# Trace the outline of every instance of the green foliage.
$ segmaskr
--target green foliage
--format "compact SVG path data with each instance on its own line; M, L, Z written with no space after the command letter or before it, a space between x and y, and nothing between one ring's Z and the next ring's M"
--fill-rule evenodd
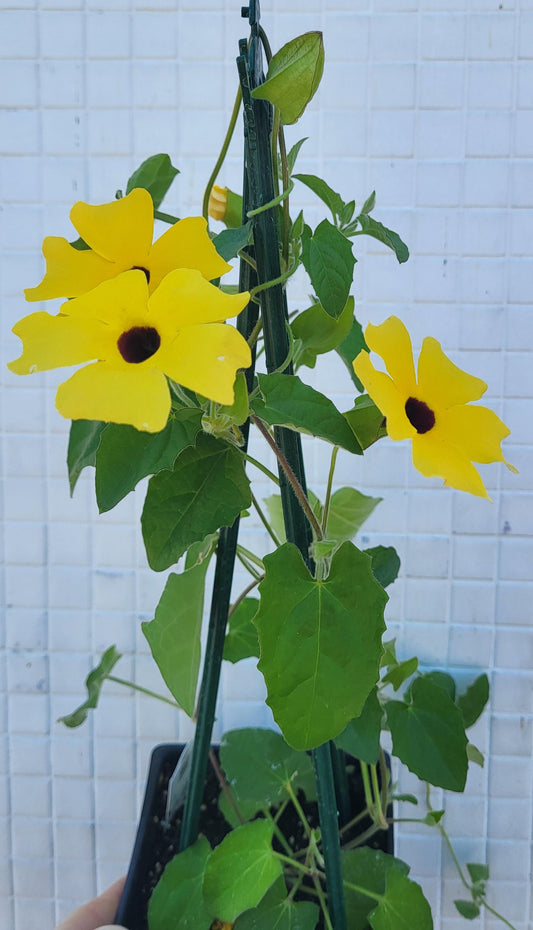
M372 572L381 585L385 588L395 581L398 575L400 566L400 559L394 547L375 546L364 550L365 554L369 555L372 561Z
M167 469L171 469L178 455L187 447L193 445L201 426L202 411L197 408L180 408L171 416L166 426L161 432L153 433L139 431L132 426L115 424L108 424L102 433L96 455L96 475L95 480L97 501L100 512L109 511L132 490L141 479Z
M245 910L257 906L270 886L282 873L280 862L275 856L272 849L272 827L266 820L257 820L236 828L214 849L206 864L203 887L204 898L211 913L224 921L232 922Z
M88 466L95 466L97 450L106 424L100 421L84 420L75 420L71 423L67 456L67 463L71 497L74 491L77 481L83 469Z
M345 339L339 345L336 350L342 360L346 366L353 382L359 392L363 392L363 385L354 373L353 362L361 350L369 350L367 346L360 323L354 318L349 332Z
M194 844L171 860L166 867L150 898L148 910L148 918L150 930L183 930L209 930L215 915L206 906L203 893L203 883L206 866L211 854L211 848L205 837L200 837Z
M255 396L252 402L252 408L259 417L270 425L280 425L314 435L354 453L361 453L361 449L353 432L342 415L329 398L302 382L298 376L279 373L268 375L260 373L257 377L262 397Z
M367 698L359 716L351 720L335 741L338 746L356 758L369 764L375 764L379 757L380 749L381 724L383 715L383 711L377 695L377 691L375 687Z
M287 163L288 167L289 175L292 175L295 165L298 156L302 146L307 141L308 137L304 137L292 146L287 155ZM280 172L280 178L281 176L281 170Z
M72 713L59 718L58 721L64 723L67 727L72 728L80 726L86 719L88 715L88 711L97 707L102 686L114 667L121 657L121 653L117 651L114 645L106 650L102 656L99 664L89 674L85 682L88 694L87 699Z
M381 501L382 498L366 495L352 487L343 487L334 492L331 498L327 529L327 537L334 540L339 544L353 539L360 528Z
M418 670L418 659L414 657L397 664L391 667L387 673L383 676L382 681L385 684L391 684L396 692L408 678Z
M151 650L154 659L168 688L177 702L192 719L194 713L196 689L201 655L200 637L203 613L205 578L209 562L207 558L180 574L170 573L152 621L142 623L142 628Z
M296 174L292 177L300 181L315 193L326 205L332 214L334 223L341 213L345 205L340 195L336 192L322 179L316 175L304 174Z
M466 749L467 742L461 713L447 692L426 676L420 676L414 681L410 690L410 703L399 701L389 701L386 705L387 720L391 731L394 754L417 776L433 785L461 792L465 786L468 764Z
M151 194L154 205L154 209L158 209L179 170L173 166L170 157L166 154L158 154L148 158L136 169L127 182L126 194L130 193L134 188L144 188Z
M248 657L259 657L259 644L257 631L252 622L260 602L255 598L245 598L230 616L228 628L225 639L223 658L234 663Z
M409 868L403 861L378 850L363 847L342 852L342 871L345 888L347 921L350 928L363 928L367 926L366 920L376 903L376 898L381 897L385 891L387 876L392 871L407 876Z
M478 917L480 913L480 907L474 901L468 900L459 900L461 899L453 901L459 913L466 919L472 920Z
M319 32L308 32L288 42L273 56L270 62L265 82L252 91L252 96L258 99L265 99L280 109L281 119L284 124L291 124L297 121L316 92L322 76L324 63L323 35Z
M473 725L479 717L483 710L489 698L489 683L487 675L483 673L476 678L463 694L457 697L456 702L462 714L465 728L467 729Z
M362 229L353 234L358 235L368 235L384 244L392 250L393 250L399 263L403 263L407 261L409 257L409 250L398 234L390 230L381 223L363 213L357 218Z
M301 788L308 800L313 800L316 796L312 763L310 756L291 748L279 733L269 729L245 728L227 732L223 737L220 749L220 761L239 808L243 805L253 813L279 803L290 798L289 785L295 793Z
M383 612L387 596L372 574L370 559L346 541L332 558L329 576L323 581L316 580L309 573L297 548L287 543L264 559L266 578L260 585L261 606L254 620L259 632L261 656L258 666L264 675L268 693L267 701L288 743L296 749L313 748L338 735L352 718L358 715L377 679L381 649L381 635L384 629Z
M177 457L172 471L163 471L151 478L141 519L144 540L149 563L154 570L161 571L174 564L192 543L199 541L222 526L231 525L243 509L249 506L251 501L249 481L245 474L243 457L239 451L223 441L201 433L194 447L188 447Z
M378 905L371 913L368 919L373 930L432 930L433 924L430 907L424 895L420 886L398 870L392 869L387 873L385 893Z
M338 319L344 310L352 283L355 260L350 243L340 231L327 220L323 220L317 227L311 237L305 237L302 241L302 260L317 296L323 308L331 317Z
M382 414L368 395L364 394L355 399L354 408L343 413L353 431L362 449L366 449L379 439L387 435L384 418Z
M252 223L249 221L245 224L237 227L225 229L213 238L213 244L221 257L228 261L237 256L240 250L244 248L253 241Z
M287 898L278 904L268 905L259 904L256 908L247 911L239 917L234 925L234 930L314 930L317 924L319 914L318 907L311 902L305 901L296 902Z
M311 368L315 367L317 356L336 348L346 339L352 327L354 307L354 297L349 297L343 310L337 320L329 315L319 303L314 304L294 319L291 326L296 345L294 362L296 366L303 365Z

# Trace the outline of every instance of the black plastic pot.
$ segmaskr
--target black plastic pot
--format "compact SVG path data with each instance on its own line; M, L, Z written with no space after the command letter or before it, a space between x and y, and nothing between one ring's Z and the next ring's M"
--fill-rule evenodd
M114 922L132 930L148 930L147 913L149 897L166 865L178 851L181 810L170 828L163 827L162 821L165 813L168 781L184 748L184 744L160 744L152 752L144 800L129 868L124 889ZM205 786L200 825L200 832L206 836L212 846L218 845L231 828L218 809L219 783L210 765ZM364 792L358 760L347 757L350 768L349 789L353 815L365 808ZM375 833L364 845L393 855L393 831L391 826L388 830ZM370 825L370 820L364 819L357 824L356 835L361 835ZM306 803L302 806L312 822L316 802Z

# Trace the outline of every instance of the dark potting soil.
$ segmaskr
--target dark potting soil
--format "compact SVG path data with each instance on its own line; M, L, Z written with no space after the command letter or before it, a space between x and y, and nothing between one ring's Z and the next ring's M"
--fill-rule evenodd
M182 747L167 746L167 758L161 759L159 771L150 775L147 796L125 889L115 921L132 930L148 930L147 912L149 899L165 867L179 850L179 839L183 807L169 826L162 825L165 815L168 783L174 769ZM209 841L212 847L217 846L232 829L218 807L220 785L211 763L208 767L200 821L200 831ZM278 825L291 846L296 851L306 845L305 830L293 806L289 803L278 821ZM358 762L347 768L349 790L353 817L365 807L363 786ZM392 835L390 830L376 833L364 845L392 853ZM313 829L319 826L317 802L308 802L300 791L299 799L309 824ZM364 818L342 836L343 845L361 835L371 824L370 818ZM296 896L296 900L317 900L302 889ZM150 810L146 809L149 791L153 795ZM273 847L284 852L274 836ZM318 930L325 930L321 917L317 925Z

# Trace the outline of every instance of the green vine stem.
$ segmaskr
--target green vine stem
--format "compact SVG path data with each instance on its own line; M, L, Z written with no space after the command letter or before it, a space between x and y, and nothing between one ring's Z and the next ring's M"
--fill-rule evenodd
M243 42L237 63L241 85L247 144L245 155L250 192L251 208L256 208L274 199L275 193L272 169L270 142L272 112L269 103L251 98L251 88L262 81L262 76L258 44L261 40L255 4L248 9L256 13L251 22L251 39L248 54ZM268 284L261 296L266 364L267 372L275 371L288 355L290 346L286 328L288 320L286 295L281 283L271 284L281 277L277 216L275 209L270 209L253 217L254 249L259 285ZM327 743L313 750L313 756L326 876L332 930L347 930L342 877L336 796L329 745ZM315 571L309 552L312 539L311 527L318 529L317 539L322 537L322 531L313 514L311 519L308 511L297 496L289 472L283 467L278 456L282 503L287 540L297 546L309 570ZM274 427L274 443L281 452L295 478L303 498L307 502L301 438L299 434L282 427ZM263 424L262 433L270 444L272 440ZM293 366L289 363L285 370L291 375Z
M248 462L253 465L270 479L275 485L279 487L280 481L278 477L266 466L248 453L245 453L245 457Z
M322 525L322 530L325 537L327 538L327 526L329 514L333 479L339 447L334 445L332 452L329 472L328 477L326 496L324 506Z
M252 503L258 515L266 530L270 536L277 549L281 544L259 503L257 499L252 492Z
M237 598L231 607L228 613L228 619L230 618L237 608L248 595L264 578L264 574L259 577L254 579L241 593Z
M173 225L178 222L179 222L179 218L170 214L158 210L154 210L154 219L156 219L167 223L168 224Z
M106 680L116 683L122 686L126 687L170 705L175 708L181 709L179 704L174 700L166 697L139 685L138 685L133 682L111 675L107 675Z
M241 90L239 86L236 96L233 109L228 127L219 156L207 183L204 194L202 206L202 214L206 220L208 220L209 198L216 179L223 164L233 135L241 104L242 98Z

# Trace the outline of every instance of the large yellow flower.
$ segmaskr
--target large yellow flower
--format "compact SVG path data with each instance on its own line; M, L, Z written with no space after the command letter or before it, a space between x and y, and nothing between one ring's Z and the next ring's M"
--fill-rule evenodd
M66 418L100 420L134 425L139 430L157 432L165 427L171 407L170 392L166 376L186 387L222 404L232 404L234 395L233 388L237 369L250 366L251 354L247 342L237 330L223 321L240 313L250 299L247 292L228 296L207 281L198 270L178 269L169 273L150 297L146 275L140 270L129 271L101 284L83 296L67 301L56 316L40 311L26 316L15 325L13 332L23 340L22 356L9 364L11 371L21 374L93 362L77 371L57 389L56 408Z
M28 301L78 297L105 281L127 270L138 269L145 273L150 292L154 291L167 273L177 268L197 269L208 282L229 271L231 266L219 256L206 231L206 221L201 217L189 217L177 222L152 244L154 220L153 201L146 189L136 188L123 198L103 205L92 205L79 201L70 210L70 219L81 237L91 249L77 250L63 237L46 237L43 242L43 254L46 260L46 273L40 285L25 290L25 296Z
M431 337L424 338L418 361L418 382L415 373L410 337L403 323L392 315L379 326L369 324L365 331L366 343L384 360L388 374L374 368L368 352L362 351L353 362L354 370L372 399L387 419L387 433L394 440L412 439L413 465L426 477L442 477L446 485L483 497L488 495L478 471L472 463L504 462L512 471L517 471L503 458L500 443L511 432L493 411L483 406L470 406L468 402L478 400L487 389L487 385L480 379L461 370L446 356L437 340Z

